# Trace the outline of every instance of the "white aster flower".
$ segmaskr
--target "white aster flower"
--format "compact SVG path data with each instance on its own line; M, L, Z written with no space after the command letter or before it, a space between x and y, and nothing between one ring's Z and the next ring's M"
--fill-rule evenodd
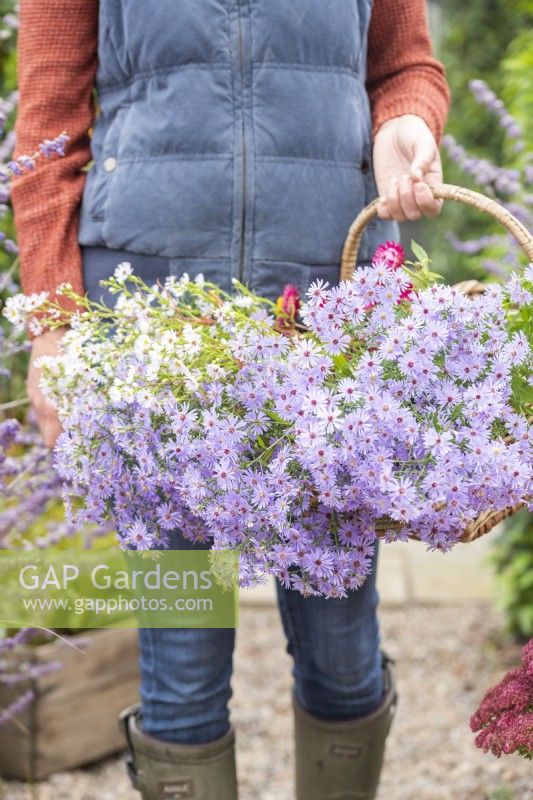
M135 394L132 388L126 382L115 380L113 384L109 388L108 392L110 401L114 404L119 404L123 402L132 403L135 398Z
M136 391L134 396L136 401L143 407L149 410L154 410L159 408L160 404L156 397L145 387Z
M122 262L117 265L114 271L114 278L119 282L123 282L127 280L133 273L132 265L128 262Z
M161 365L162 359L157 355L152 354L146 368L146 379L149 381L153 381L157 379Z
M220 380L224 378L227 374L227 370L220 365L212 364L209 369L209 375L211 379L216 380Z
M146 354L151 351L153 342L146 332L142 332L137 338L134 345L134 352L138 355Z
M29 320L28 325L28 329L30 333L34 336L38 336L42 334L44 330L44 327L41 321L35 317L34 317Z
M237 295L233 301L234 306L244 309L250 308L255 304L254 298L244 295Z
M176 346L178 339L176 331L172 330L165 330L162 334L160 340L161 351L169 350L173 350Z
M3 314L8 320L12 324L17 327L23 327L26 323L28 315L41 306L48 296L48 292L42 292L27 296L23 294L18 294L7 299L3 312Z
M198 330L191 325L188 324L183 327L183 337L186 344L185 350L190 353L197 353L201 348L201 336Z

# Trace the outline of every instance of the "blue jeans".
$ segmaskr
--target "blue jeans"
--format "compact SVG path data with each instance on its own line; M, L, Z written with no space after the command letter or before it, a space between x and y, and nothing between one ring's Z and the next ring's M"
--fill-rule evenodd
M378 594L376 587L376 572L378 549L376 544L372 572L360 589L351 592L344 599L305 598L295 591L285 589L277 582L277 600L287 642L287 649L293 660L294 689L298 700L305 710L323 719L344 720L365 716L379 705L383 691L381 671L380 638L377 616ZM161 740L186 744L204 743L218 738L229 730L229 709L235 631L231 629L179 629L143 629L139 631L143 730ZM128 253L91 248L84 251L84 279L87 292L94 300L104 293L96 281L109 275L120 261L131 261L134 271L148 282L168 276L167 259L155 256L138 256ZM176 531L171 544L173 549L197 548ZM111 304L114 298L107 295L106 300Z
M309 712L324 719L343 720L365 716L379 705L383 692L377 615L378 595L375 584L377 548L373 558L373 569L363 586L343 599L305 598L296 591L285 589L276 581L278 605L287 641L287 649L293 660L294 690L301 705ZM229 709L235 631L231 629L143 629L139 630L142 714L142 730L161 740L186 744L204 743L218 738L229 730ZM197 548L176 531L173 536L172 550Z

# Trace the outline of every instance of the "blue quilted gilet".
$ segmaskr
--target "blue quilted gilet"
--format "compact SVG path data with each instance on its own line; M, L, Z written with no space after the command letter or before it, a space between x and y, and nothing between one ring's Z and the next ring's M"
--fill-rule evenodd
M100 110L91 140L94 164L87 174L79 232L80 243L169 257L173 273L203 274L228 290L236 277L258 292L274 298L288 281L304 290L317 276L336 282L343 242L353 217L377 194L371 164L371 120L365 81L368 32L372 0L101 0L97 89ZM359 258L367 260L379 242L396 235L396 225L377 220L367 229Z

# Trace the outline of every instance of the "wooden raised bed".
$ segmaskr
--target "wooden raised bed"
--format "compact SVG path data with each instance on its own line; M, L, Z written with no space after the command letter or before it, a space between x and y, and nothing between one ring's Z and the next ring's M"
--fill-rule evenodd
M60 661L62 666L57 670L36 680L9 688L0 685L0 708L4 708L29 688L33 689L36 696L34 702L17 718L0 727L0 774L3 778L30 781L41 780L53 772L80 766L122 750L125 744L117 722L118 712L138 700L139 678L137 660L137 630L115 630L85 631L71 641L80 640L81 652L58 640L25 650L34 664L42 664Z

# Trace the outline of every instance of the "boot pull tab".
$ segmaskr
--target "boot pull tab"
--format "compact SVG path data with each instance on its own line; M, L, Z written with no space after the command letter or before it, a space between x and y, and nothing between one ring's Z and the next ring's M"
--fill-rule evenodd
M125 737L127 746L125 759L129 777L135 789L140 791L139 777L136 769L133 745L131 739L129 725L130 719L139 713L141 705L137 704L127 708L120 713L119 718L119 726Z

